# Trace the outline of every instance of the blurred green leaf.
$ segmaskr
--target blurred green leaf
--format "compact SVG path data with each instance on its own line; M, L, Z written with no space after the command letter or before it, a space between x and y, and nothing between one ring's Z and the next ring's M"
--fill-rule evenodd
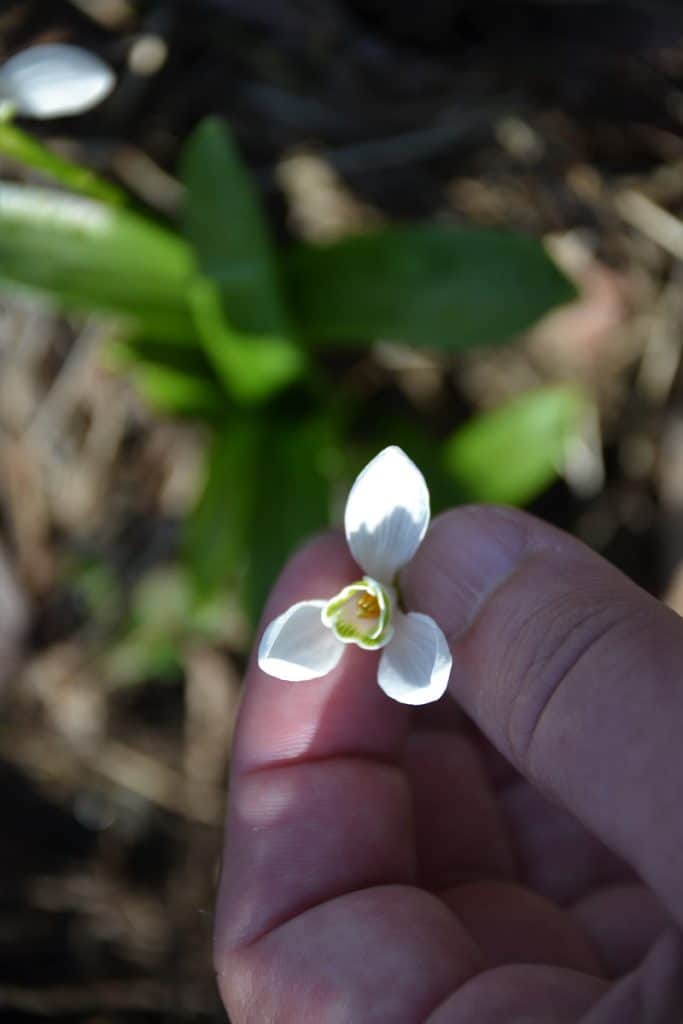
M58 156L40 142L8 121L0 121L0 152L21 164L50 178L67 188L92 198L114 205L123 205L126 201L126 194L114 185L100 178L90 170Z
M161 633L148 635L142 628L133 629L111 646L105 659L104 673L109 683L118 686L130 686L153 679L168 680L177 679L182 672L183 656L182 645L172 636Z
M203 493L186 526L185 558L197 593L203 595L222 589L228 581L235 582L242 571L248 554L252 514L258 475L261 470L262 439L263 427L257 418L245 415L227 420L218 431L208 452Z
M103 560L93 557L81 557L75 556L65 562L63 569L64 580L67 581L87 610L89 621L97 628L109 628L116 622L121 603L121 591L120 584L112 567Z
M198 602L186 574L177 566L162 566L147 574L133 591L128 621L123 632L109 648L106 657L105 677L117 685L130 685L150 679L176 677L182 670L188 648L200 642L219 644L233 639L237 627L235 610L222 594L213 595L209 601Z
M255 500L250 523L250 539L248 568L243 587L245 609L253 623L257 621L269 591L294 549L311 535L329 524L330 510L330 486L329 469L337 454L337 441L332 423L323 416L297 422L274 418L263 436L262 458L255 490Z
M143 332L168 341L188 342L196 333L187 302L187 293L195 272L192 251L179 238L139 215L89 200L43 189L0 182L0 282L45 291L68 307L108 311L128 318Z
M240 401L255 402L265 399L300 376L306 365L305 353L284 336L259 336L236 331L226 321L218 290L207 280L198 280L191 290L191 303L199 336L205 352L223 383L228 394Z
M201 269L218 287L229 322L240 331L266 336L290 335L290 324L282 296L273 246L257 193L227 124L214 117L202 121L187 143L181 160L182 178L187 190L183 222L185 235L196 251Z
M324 246L298 245L285 257L286 281L294 319L300 334L312 342L365 342L369 339L381 338L444 349L454 349L504 342L528 327L554 306L575 298L575 289L553 263L540 243L530 238L486 230L452 228L444 225L394 227Z
M260 416L244 416L226 423L216 438L209 455L205 490L188 524L186 552L187 564L198 592L202 594L236 583L240 586L245 608L253 622L258 616L269 589L293 548L311 533L328 524L330 491L329 468L336 452L336 439L332 425L326 418L316 416L305 420L294 420L284 415L263 412Z
M203 379L170 367L137 361L131 368L131 377L140 392L149 404L161 412L171 415L209 419L219 416L225 403L225 397L222 391L214 388Z
M224 415L227 401L225 393L210 364L199 347L192 349L179 346L169 346L144 338L129 338L124 341L118 340L108 347L107 354L109 366L114 370L128 372L144 398L154 407L163 413L212 420Z
M122 633L109 649L106 660L106 677L118 685L129 685L148 679L177 677L182 670L183 650L188 631L189 600L182 575L171 567L161 567L145 576L132 593L128 621Z
M586 399L576 388L562 386L530 392L490 412L478 416L456 432L445 445L443 451L445 468L468 500L517 505L527 504L540 494L554 479L563 460L568 440L578 432L586 409Z

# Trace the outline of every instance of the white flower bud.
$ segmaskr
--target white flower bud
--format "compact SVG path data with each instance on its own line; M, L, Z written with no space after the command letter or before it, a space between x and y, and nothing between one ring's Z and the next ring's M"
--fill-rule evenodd
M48 44L28 48L9 59L0 69L0 100L11 105L15 112L22 116L46 119L68 116L82 113L99 104L111 91L115 84L115 74L99 57L78 47L60 44Z

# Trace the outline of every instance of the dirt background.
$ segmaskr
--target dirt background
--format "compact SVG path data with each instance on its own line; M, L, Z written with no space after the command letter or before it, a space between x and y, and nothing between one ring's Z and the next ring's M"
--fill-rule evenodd
M510 348L444 359L385 346L355 357L358 377L434 419L452 423L539 383L575 379L595 396L599 417L560 479L533 510L578 534L651 590L683 611L683 380L681 373L683 210L683 10L678 2L407 2L376 0L232 0L178 3L119 0L18 0L0 5L0 59L37 41L73 41L99 52L117 71L120 86L106 104L84 117L30 129L130 189L141 206L167 219L176 216L181 193L174 172L181 143L201 117L212 112L229 118L257 178L278 233L323 239L384 218L444 218L512 228L544 237L580 287L581 297ZM197 492L205 437L200 429L157 418L100 357L111 327L101 321L62 317L47 306L7 293L0 297L0 812L0 1018L9 1021L167 1022L223 1020L212 979L210 941L224 790L246 638L238 617L210 640L188 639L182 670L163 677L141 670L136 685L122 684L108 657L118 621L134 587L147 580L164 629L180 629L172 582L181 523ZM2 175L27 180L17 168L2 162Z

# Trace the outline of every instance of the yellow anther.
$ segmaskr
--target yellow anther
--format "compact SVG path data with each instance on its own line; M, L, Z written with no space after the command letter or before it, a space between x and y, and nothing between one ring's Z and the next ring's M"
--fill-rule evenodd
M357 598L356 607L357 615L361 618L365 618L370 619L379 617L381 612L379 603L376 597L370 593L364 592Z

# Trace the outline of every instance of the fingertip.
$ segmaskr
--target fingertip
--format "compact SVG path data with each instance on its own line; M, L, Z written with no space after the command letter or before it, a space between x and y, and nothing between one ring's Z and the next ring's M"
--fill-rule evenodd
M307 759L355 754L392 758L400 747L409 722L406 709L387 698L377 685L377 654L347 645L338 666L324 675L302 681L288 681L265 674L257 665L258 642L254 648L245 679L245 692L236 732L232 763L234 777L244 771ZM272 621L295 603L310 600L328 600L361 574L349 552L341 531L330 531L314 537L293 554L276 583L265 606L259 631L259 638Z

